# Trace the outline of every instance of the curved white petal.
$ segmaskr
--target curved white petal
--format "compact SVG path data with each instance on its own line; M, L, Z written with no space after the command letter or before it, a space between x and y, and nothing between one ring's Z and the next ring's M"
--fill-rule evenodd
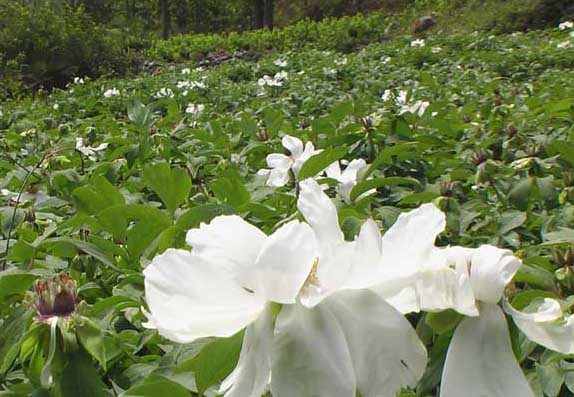
M483 304L480 308L480 317L465 318L458 326L450 343L442 376L440 397L507 397L511 396L530 397L534 395L513 353L507 324L503 312L497 305L489 304Z
M301 396L326 397L355 397L356 385L355 377L350 355L344 334L333 314L323 304L312 309L307 309L300 305L283 306L276 322L272 356L272 368L271 391L274 397L297 397Z
M288 182L290 178L288 169L274 168L269 172L268 177L266 184L271 187L281 187L285 186Z
M225 397L261 397L268 386L271 374L271 353L273 333L273 318L269 305L259 318L246 328L239 360L235 369L222 383L219 392L225 394Z
M350 162L342 173L342 182L349 182L356 183L358 172L367 166L366 161L362 159L355 159Z
M292 158L296 158L300 156L303 152L304 146L303 148L303 144L301 140L295 137L289 135L285 135L282 139L282 143L283 147L289 151L292 157Z
M297 206L315 233L321 245L326 245L338 243L344 241L344 237L339 225L337 211L336 207L314 179L310 178L300 182L300 194Z
M226 269L184 250L169 249L163 254L154 258L152 262L144 271L146 300L151 313L148 326L157 328L160 334L171 340L181 343L187 343L202 337L230 337L254 321L264 308L265 303L254 294L245 290Z
M430 266L436 238L444 229L446 224L446 219L444 214L432 204L425 204L414 210L400 215L395 223L383 236L383 265L398 276L409 277L421 270Z
M331 164L325 169L325 172L327 176L328 177L336 180L339 181L341 177L341 170L339 162L340 161L336 161Z
M471 262L470 277L475 299L481 301L494 304L501 300L506 285L510 282L521 265L521 260L514 256L510 250L500 249L496 247L488 245L484 245L473 251Z
M202 223L198 229L192 229L187 232L186 241L193 249L193 255L200 256L207 261L212 261L222 268L233 274L243 287L254 289L253 281L246 277L254 265L267 236L260 230L234 214L227 216L217 216L208 224Z
M292 162L291 158L283 154L277 153L272 153L272 154L267 155L266 160L268 167L273 168L279 168L284 170L288 170L291 166Z
M383 271L382 264L382 237L378 226L373 220L369 219L363 223L356 241L352 243L353 250L352 263L349 274L342 288L347 289L357 289L368 288L376 285L388 277Z
M321 151L316 151L313 144L311 142L307 142L303 151L300 155L294 156L294 162L292 167L295 175L297 176L304 163L312 156L319 153Z
M541 306L539 306L536 312L530 313L521 312L513 308L510 304L505 302L504 307L507 313L511 315L518 328L531 340L549 349L565 354L574 354L574 316L572 315L562 319L563 315L559 302L553 299L546 298Z
M252 270L253 272L249 278L257 280L255 288L257 294L261 294L268 301L286 304L295 303L298 294L310 273L318 253L317 246L313 232L307 224L296 221L291 221L281 227L271 235L267 239L263 245L255 265Z
M360 291L344 291L336 294L329 298L325 302L337 319L345 335L353 363L359 391L363 397L395 397L402 387L415 386L424 373L427 363L427 354L424 346L409 322L391 306L373 292L366 290Z

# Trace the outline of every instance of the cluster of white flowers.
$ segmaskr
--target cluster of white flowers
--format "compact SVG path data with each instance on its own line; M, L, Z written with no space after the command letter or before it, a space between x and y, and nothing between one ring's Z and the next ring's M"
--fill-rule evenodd
M177 88L180 89L184 89L188 90L191 89L205 89L207 86L205 82L201 81L189 81L185 80L187 81L178 81L177 84Z
M453 310L465 317L456 328L447 353L441 380L441 397L480 397L535 396L513 353L505 312L529 339L550 349L566 354L574 354L574 316L565 316L560 301L546 298L523 313L512 307L505 297L505 290L523 263L511 251L488 245L472 248L455 246L435 247L435 239L446 227L446 215L431 203L400 215L394 225L382 236L378 225L371 219L365 220L355 241L346 241L339 225L336 206L313 177L298 182L297 208L306 221L291 220L267 235L238 216L218 216L207 225L188 231L186 241L193 250L170 249L155 258L144 271L146 298L149 309L147 327L157 329L161 335L176 342L187 343L206 337L230 337L245 328L243 344L237 367L221 385L220 392L227 397L260 397L268 388L275 397L303 396L354 397L358 389L364 397L393 397L402 388L415 386L426 370L427 352L413 328L403 315L412 312ZM271 186L284 186L292 174L296 179L305 161L319 152L312 143L287 135L281 140L288 154L272 153L267 158L268 169L259 171ZM342 170L340 162L333 163L323 172L337 181L339 195L347 202L360 174L369 166L363 159L355 159Z
M335 63L336 66L341 67L347 65L348 61L349 60L345 57L341 59L335 59L334 63Z
M189 68L184 68L181 70L181 74L182 74L186 75L191 73L191 69Z
M426 44L424 39L417 39L410 42L410 44L411 47L416 47L420 48L425 47Z
M419 117L422 117L430 105L430 103L426 101L417 101L413 103L408 101L408 91L399 91L398 95L392 90L386 89L381 97L384 102L393 101L399 108L399 115L407 113L415 114Z
M165 98L174 98L174 93L172 89L164 87L161 88L161 89L154 94L154 97L158 99Z
M286 71L282 71L277 73L272 77L265 74L262 78L258 79L258 85L261 87L269 86L270 87L280 87L282 86L284 82L288 80L288 74Z
M103 94L105 98L109 98L114 96L118 96L120 95L120 91L114 87L114 88L109 89L104 92L104 94Z
M288 64L287 60L283 59L278 59L273 62L274 64L275 65L281 68L284 68L288 66Z
M74 84L79 85L83 85L85 82L84 78L76 77L74 77L73 82Z

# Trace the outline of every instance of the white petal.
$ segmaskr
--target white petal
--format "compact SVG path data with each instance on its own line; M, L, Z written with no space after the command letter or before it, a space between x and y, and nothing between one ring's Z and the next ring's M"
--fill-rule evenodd
M272 153L272 154L267 155L266 160L268 167L273 168L278 168L282 169L287 170L291 167L292 162L291 158L283 154L277 153Z
M221 384L220 393L224 393L226 397L261 397L268 385L270 380L271 370L271 353L273 333L273 318L269 305L259 319L246 328L239 360L235 369Z
M356 383L350 355L344 335L335 317L323 304L311 309L307 309L300 305L283 306L276 322L272 358L272 369L271 390L273 397L355 397Z
M307 224L296 221L291 221L280 228L267 238L262 248L250 278L258 280L255 288L257 293L263 295L266 300L286 304L294 304L298 294L310 273L318 253L317 246L313 232Z
M367 166L365 160L361 159L353 159L348 165L342 173L342 178L345 182L349 182L356 183L357 177L358 172Z
M315 180L310 178L300 182L300 194L297 206L317 236L321 245L334 244L345 240L339 225L338 220L337 209Z
M236 215L217 216L208 224L202 223L199 229L192 229L187 232L186 241L193 249L193 255L202 256L205 260L214 262L221 267L232 273L243 286L252 289L254 288L253 282L246 277L253 267L267 236L260 230Z
M154 258L152 262L144 271L146 300L151 313L150 326L157 328L160 334L169 339L181 343L188 343L202 337L229 337L244 328L256 319L264 308L264 302L254 294L247 291L234 280L232 275L226 269L183 250L170 249L163 254Z
M336 180L339 181L341 177L341 169L338 161L337 161L335 162L334 162L325 169L325 172L327 176L328 177Z
M460 323L455 332L450 344L442 376L440 397L508 397L512 396L521 397L533 397L534 395L513 353L506 320L502 311L497 305L483 304L480 308L480 316L467 318Z
M313 144L310 142L306 142L304 151L300 155L294 156L294 162L292 167L295 175L297 176L300 170L304 164L308 159L314 155L319 153L321 151L316 151ZM322 172L323 170L319 171Z
M470 274L472 287L474 292L475 299L489 303L497 303L502 298L505 287L510 282L521 265L521 261L517 257L513 256L511 251L487 245L483 245L473 252Z
M369 219L362 226L358 238L353 244L353 248L352 267L343 288L348 289L359 289L372 287L380 283L386 276L383 272L382 263L382 237L378 226L373 220Z
M415 386L424 373L427 362L426 350L410 323L398 312L386 302L371 291L345 291L332 296L325 303L336 317L345 335L352 358L359 391L363 397L395 397L402 387Z
M293 159L299 156L300 156L303 151L303 144L301 140L295 137L289 135L285 135L282 139L282 143L283 147L287 149L290 153Z
M514 321L521 331L531 340L549 349L565 354L574 354L574 315L569 316L562 320L563 315L559 302L553 299L546 298L541 306L534 313L524 313L516 310L507 302L504 307L507 313L511 315Z
M266 185L273 187L281 187L285 185L289 180L289 170L287 169L275 168L270 171Z

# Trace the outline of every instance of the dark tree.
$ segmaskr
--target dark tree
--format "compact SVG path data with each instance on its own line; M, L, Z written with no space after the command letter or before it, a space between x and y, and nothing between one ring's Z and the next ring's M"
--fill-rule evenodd
M162 37L163 39L167 39L169 37L170 33L170 21L169 4L169 0L159 0L160 14L162 29Z
M264 25L268 28L273 28L274 20L273 21L274 7L274 0L264 0Z
M254 0L253 4L254 12L254 28L256 29L260 29L264 27L264 16L265 0Z

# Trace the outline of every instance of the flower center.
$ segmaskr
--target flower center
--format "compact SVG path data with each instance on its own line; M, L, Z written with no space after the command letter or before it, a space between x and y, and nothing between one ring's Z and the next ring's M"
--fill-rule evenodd
M311 269L309 274L306 280L304 285L306 286L313 285L318 287L320 285L318 275L318 271L319 257L315 258Z

